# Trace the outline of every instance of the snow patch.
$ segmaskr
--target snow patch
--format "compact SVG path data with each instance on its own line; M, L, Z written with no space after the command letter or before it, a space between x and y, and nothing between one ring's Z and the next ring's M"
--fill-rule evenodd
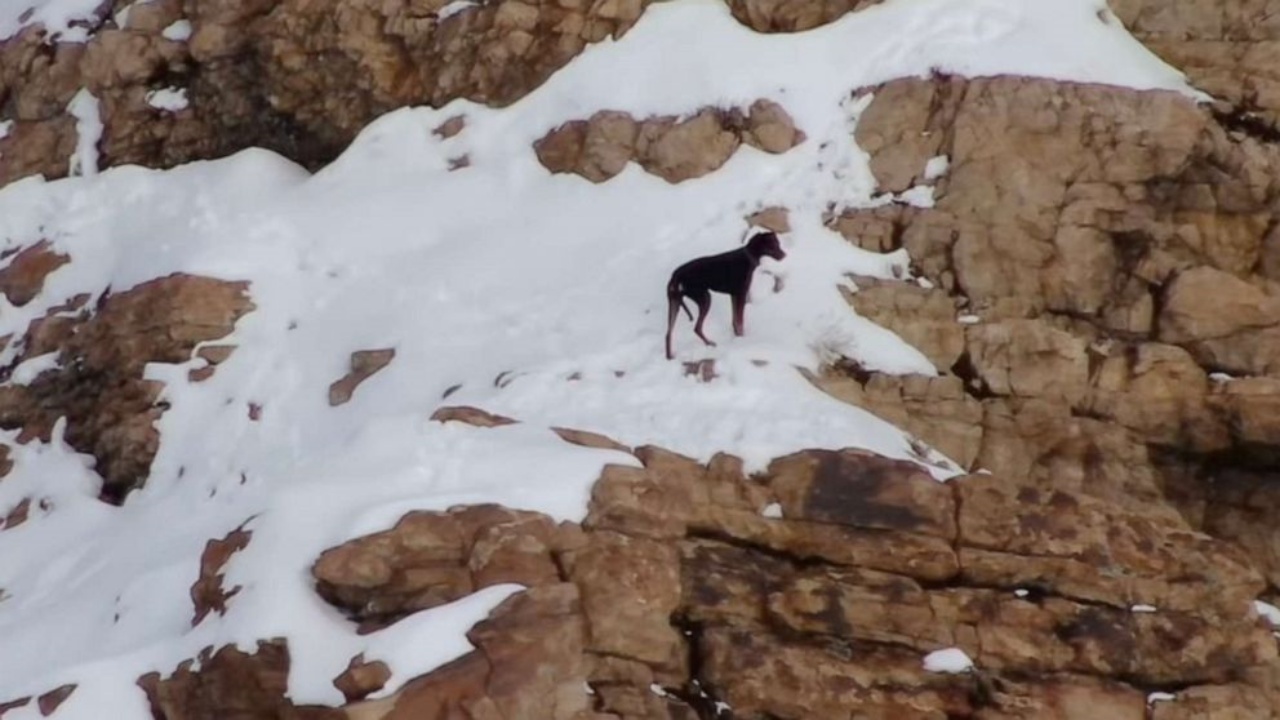
M154 108L171 112L175 112L189 107L186 88L175 88L171 87L147 92L146 97L147 104Z
M435 12L438 21L442 21L456 14L480 7L482 4L474 0L453 0Z
M67 41L68 31L72 38L79 34L75 31L85 32L85 28L74 28L72 24L92 25L97 22L96 10L102 5L100 0L9 0L0 4L0 41L7 40L24 28L35 25L43 25L48 36Z
M161 33L163 37L169 40L179 42L184 42L188 40L192 33L193 29L189 20L185 19L180 19L167 26Z
M13 120L4 120L0 122L0 141L9 136L15 122Z
M963 325L972 325L980 323L981 319L979 316L971 314L957 316L956 322Z
M761 516L769 518L783 518L783 511L781 505L777 502L768 504L762 511Z
M923 208L931 208L935 206L934 189L932 186L922 185L913 187L896 195L895 200L902 203L916 207Z
M58 361L59 352L50 352L26 360L13 369L10 379L16 385L28 385L37 378L43 372L60 368Z
M76 120L77 142L76 149L69 162L69 174L73 176L79 175L87 177L97 175L99 157L98 144L102 136L104 128L100 116L99 100L86 89L81 88L68 104L67 110Z
M1176 700L1176 696L1171 693L1158 691L1148 694L1146 701L1148 705L1152 705L1158 702L1172 702Z
M1254 600L1254 610L1261 616L1274 628L1280 628L1280 608L1265 602L1258 600Z
M923 663L925 671L930 672L956 674L972 671L974 665L969 656L960 649L955 647L932 652L925 656Z
M372 694L371 698L385 697L398 691L405 682L470 652L475 648L464 634L454 632L440 633L441 628L468 629L488 616L492 610L515 593L523 590L524 586L516 584L502 584L485 588L455 602L413 614L393 626L370 634L363 652L367 661L382 660L391 670L391 676L383 688Z
M1130 611L1133 613L1154 613L1158 611L1158 608L1154 606L1146 604L1136 604L1130 607Z
M949 157L946 155L940 155L934 157L927 161L924 173L924 179L927 181L933 181L945 175L949 169Z

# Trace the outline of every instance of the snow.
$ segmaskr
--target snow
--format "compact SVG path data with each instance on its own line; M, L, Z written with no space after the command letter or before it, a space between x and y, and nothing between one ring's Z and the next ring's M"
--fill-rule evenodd
M783 518L783 511L781 505L775 502L768 505L762 510L761 515L768 518Z
M933 207L935 203L934 190L931 186L915 186L897 195L895 199L899 202L916 207L927 208Z
M1171 702L1176 700L1176 695L1166 692L1160 692L1159 691L1148 694L1147 699L1147 704L1151 705L1158 702Z
M184 42L189 39L193 31L190 21L185 19L180 19L167 26L161 33L164 38L174 41L180 42Z
M928 653L923 660L924 669L928 672L956 674L968 672L972 670L974 666L973 661L961 649L953 647Z
M8 136L12 129L14 122L13 120L0 121L0 141Z
M456 14L476 8L480 7L480 3L475 0L453 0L435 12L438 21L442 21Z
M146 101L151 107L171 112L176 112L188 107L188 100L185 88L165 88L148 92L146 96Z
M826 211L883 204L852 130L871 99L855 89L936 69L974 75L1013 72L1193 93L1178 75L1117 28L1096 22L1101 0L892 0L806 33L761 35L738 25L720 0L682 0L652 5L623 39L593 45L526 99L499 110L464 102L391 112L366 128L342 157L316 175L261 149L162 171L123 166L95 174L101 126L94 97L82 90L69 107L77 118L76 176L55 182L32 177L0 189L0 235L7 251L47 238L73 261L48 276L41 296L0 316L0 335L16 332L77 292L104 293L177 271L250 281L255 308L224 341L238 347L206 382L188 383L189 364L147 366L147 377L164 382L160 445L147 486L118 508L100 504L91 460L64 445L59 427L52 442L16 445L13 432L0 432L13 451L14 468L0 485L0 509L37 496L49 508L0 535L0 701L77 682L56 720L151 717L135 679L148 671L167 672L205 647L283 637L293 651L287 689L294 702L337 704L343 699L331 683L356 653L391 659L394 676L386 691L466 648L463 632L514 588L493 588L367 636L315 595L308 570L324 549L393 524L404 512L488 501L543 512L558 520L581 520L591 486L606 463L637 464L627 453L570 446L548 429L559 425L602 432L628 445L657 444L706 461L719 450L738 454L752 473L776 456L808 447L859 447L909 461L918 455L901 429L815 390L796 370L842 354L875 371L933 374L928 358L889 331L851 312L839 291L851 275L903 280L911 260L903 250L883 255L857 249L821 222ZM546 131L604 108L649 115L686 115L708 105L745 107L762 97L783 105L809 139L779 157L744 146L717 173L673 186L633 165L604 185L546 172L530 148ZM664 286L672 268L691 257L731 249L744 238L746 214L773 205L789 207L793 230L782 237L788 258L760 267L784 281L754 289L744 338L731 335L727 303L718 298L706 327L719 346L702 347L684 320L676 330L677 362L663 359ZM227 609L192 628L189 593L205 543L245 524L253 539L226 564L224 586L242 588ZM0 36L39 21L52 30L92 11L97 1L32 0L0 6ZM337 409L327 406L327 386L346 372L351 351L394 346L397 357ZM522 421L492 430L426 419L441 404L472 405ZM685 373L683 362L714 360L716 377L707 383ZM468 117L464 131L444 140L430 130L459 113ZM946 668L961 665L953 648L926 662ZM960 474L958 466L928 464L939 481ZM466 154L472 162L465 172L449 172L449 159ZM249 402L264 408L259 422L246 417ZM180 39L190 26L175 23L165 35ZM0 352L0 365L15 360L11 346Z
M1223 383L1229 382L1235 379L1234 376L1227 373L1219 372L1213 372L1208 375L1209 379L1214 382Z
M0 41L8 39L25 27L38 24L43 25L50 35L65 33L71 28L73 22L93 22L96 18L96 11L102 4L101 0L7 0L0 4Z
M51 352L31 358L18 365L12 372L10 379L15 385L28 385L40 374L47 370L55 369L59 367L57 352Z
M1145 604L1136 604L1130 607L1130 611L1134 613L1154 613L1158 611L1158 608L1154 606Z
M97 146L102 136L104 128L100 116L98 99L82 87L68 104L67 111L76 119L77 145L69 164L69 174L74 175L92 176L97 174L99 153Z
M1014 590L1015 596L1019 598L1024 598L1028 597L1030 593L1027 589L1019 588Z
M949 157L945 155L941 155L931 158L926 164L924 174L924 179L930 181L935 180L945 175L949 168Z
M980 323L981 319L978 315L966 314L957 317L957 323L964 325L972 325Z
M1261 616L1274 628L1280 628L1280 608L1262 601L1258 600L1254 602L1254 607L1257 613Z
M516 584L505 584L488 587L454 603L417 613L391 627L372 633L365 654L365 661L381 660L393 670L384 688L372 694L371 698L385 697L409 680L457 658L475 648L461 633L441 634L440 627L469 628L486 617L493 608L524 587Z

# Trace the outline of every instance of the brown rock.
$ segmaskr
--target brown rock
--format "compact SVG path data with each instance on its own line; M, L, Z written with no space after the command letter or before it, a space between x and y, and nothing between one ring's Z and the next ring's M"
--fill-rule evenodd
M1083 495L1037 489L985 475L973 475L954 482L958 493L960 562L965 581L974 585L1013 588L1027 586L1045 587L1055 594L1123 609L1142 604L1180 613L1222 613L1235 618L1263 588L1259 574L1235 548L1191 530L1181 519L1170 514L1135 511Z
M24 707L28 705L32 698L28 696L11 701L0 703L0 718L2 718L6 712Z
M1115 0L1109 7L1136 37L1164 60L1187 74L1190 83L1217 98L1221 98L1243 110L1255 111L1261 123L1280 124L1280 79L1275 70L1280 51L1280 29L1271 13L1275 6L1266 0L1243 3L1219 2L1199 3L1172 10L1153 0Z
M580 174L593 182L602 182L620 173L634 155L639 126L628 114L615 111L601 111L592 116L588 122L583 140L579 170Z
M413 720L419 718L538 718L548 720L591 720L588 698L584 690L588 665L584 656L586 637L577 591L572 584L560 584L517 593L496 607L487 619L472 628L467 637L478 649L411 682L388 698L347 707L347 716L355 720Z
M42 716L47 717L53 714L58 708L74 691L78 686L75 684L65 684L53 690L43 694L37 698L37 706Z
M1023 320L969 326L966 335L966 355L976 377L984 390L1001 396L1030 397L1061 401L1074 405L1082 401L1087 390L1089 368L1084 341L1039 321Z
M885 281L859 277L857 281L858 291L845 294L846 299L858 314L890 330L919 350L942 372L950 370L965 351L965 326L957 322L957 310L954 300L940 289L921 287L913 283Z
M333 681L334 686L343 693L344 697L348 703L364 699L370 694L383 688L392 675L391 669L383 662L378 660L366 662L362 653L352 658L347 669Z
M878 4L878 0L770 0L729 0L728 4L734 16L745 25L761 32L799 32L832 22L848 13Z
M481 409L468 406L443 406L434 411L430 419L439 422L460 422L477 427L497 427L516 423L517 421L507 417L490 413Z
M632 449L602 434L569 428L553 427L551 429L562 439L571 444L589 448L611 450L615 450L626 453L631 454Z
M72 447L97 459L96 470L104 479L102 498L115 503L144 482L160 438L153 424L164 409L154 404L161 384L142 379L145 366L149 362L178 363L189 361L196 345L228 335L239 317L254 308L246 293L247 283L229 282L178 273L143 283L127 291L102 297L94 314L84 310L72 318L48 318L29 332L36 334L28 350L59 351L59 369L43 373L28 385L0 388L0 428L21 429L24 436L46 438L59 417L67 417L66 440Z
M684 119L663 116L637 120L624 112L603 110L584 120L571 121L552 130L534 143L534 150L540 162L552 173L575 173L598 184L617 175L633 160L647 171L675 183L703 176L721 167L744 141L770 153L784 152L805 139L784 108L771 101L759 100L748 111L705 108Z
M388 365L394 359L396 352L394 348L387 348L375 350L363 350L352 352L350 360L350 370L347 375L331 384L329 391L329 406L336 406L344 404L350 400L356 388L364 381Z
M1207 404L1210 382L1191 355L1181 348L1153 343L1144 343L1136 346L1116 347L1096 361L1087 404L1090 412L1113 421L1138 433L1145 441L1170 446L1183 446L1206 452L1218 451L1227 445L1228 433L1226 426L1209 412Z
M16 254L6 267L0 270L0 293L4 294L11 304L18 306L26 305L41 292L46 277L71 260L68 255L53 251L48 240L42 240Z
M236 717L287 718L291 720L346 720L346 716L341 710L312 706L295 706L286 696L290 660L288 648L283 640L259 641L256 652L248 654L233 646L224 647L215 652L209 647L200 656L199 670L192 670L192 661L186 661L166 678L153 671L139 678L138 685L145 691L154 717L166 720L197 720L215 717Z
M788 208L774 206L762 209L750 215L745 218L749 225L760 227L776 233L787 233L791 231Z
M1208 267L1197 267L1179 273L1169 285L1159 319L1159 338L1165 342L1183 345L1204 365L1242 374L1270 374L1280 369L1280 297L1272 297L1250 284L1228 273ZM1213 303L1205 302L1211 296Z
M570 578L580 591L582 606L589 628L589 649L598 653L639 660L660 670L675 671L684 668L686 660L681 637L671 625L670 618L680 604L680 565L677 550L669 544L607 531L594 532L591 544L567 554L565 559Z
M101 146L103 167L127 163L164 166L227 155L250 146L268 147L314 169L333 159L364 125L385 112L408 105L442 106L459 97L498 107L508 105L530 92L592 42L622 35L641 15L647 0L580 2L507 0L471 8L440 21L441 1L394 4L243 0L186 8L177 0L156 0L136 7L126 28L112 28L106 12L86 43L46 44L41 27L27 28L0 49L0 93L10 98L18 121L9 137L0 141L0 184L37 172L53 178L65 175L75 140L74 120L64 111L71 96L83 86L101 100L105 130ZM149 107L145 94L161 83L186 89L190 107L175 113ZM187 43L162 38L162 29L185 15L195 31Z
M858 528L913 532L950 540L956 537L956 509L951 490L944 484L935 480L915 463L891 460L867 453L810 450L774 460L767 471L769 485L776 494L786 518L841 525Z
M193 628L197 625L211 612L216 612L220 615L225 614L228 600L242 589L238 585L228 590L223 587L224 576L222 572L226 564L235 553L246 548L252 536L252 531L240 527L218 540L209 540L201 557L200 576L192 587L190 593L194 607Z
M486 505L457 508L448 512L414 512L403 517L392 529L350 541L323 553L311 569L320 595L371 629L397 621L410 613L452 602L486 586L512 582L534 587L559 581L560 576L551 551L561 546L558 528L543 515Z
M912 434L965 468L972 468L982 447L984 414L981 402L966 393L963 382L954 376L892 375L873 373L864 379L851 376L839 365L824 369L820 375L806 375L815 386L837 399L865 409Z
M31 498L24 498L11 508L7 513L0 521L0 528L7 529L12 529L24 523L28 520L31 506Z
M746 132L742 135L742 141L763 151L773 154L782 154L804 140L804 134L797 130L791 117L781 105L770 100L757 100L749 109Z
M838 645L787 642L754 628L713 628L706 630L699 639L697 651L702 660L706 682L718 692L718 696L744 717L882 717L920 718L970 715L973 710L970 699L974 681L971 677L926 673L918 653L886 646L841 649Z
M638 161L645 170L673 183L703 176L721 167L736 150L741 141L740 137L725 126L725 120L714 110L702 110L690 118L679 121L664 119L647 121L642 128L638 142Z

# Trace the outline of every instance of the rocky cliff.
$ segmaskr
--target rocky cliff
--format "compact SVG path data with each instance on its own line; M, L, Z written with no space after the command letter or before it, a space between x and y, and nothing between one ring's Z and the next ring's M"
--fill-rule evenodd
M960 464L965 474L940 484L919 463L853 450L811 449L776 458L757 474L728 452L703 463L656 446L628 447L589 428L555 430L566 443L616 450L635 461L605 466L580 525L520 507L473 504L405 514L392 526L329 548L310 566L317 598L368 633L503 583L524 585L467 633L474 650L383 695L395 668L357 655L334 683L348 701L342 708L295 704L287 695L291 649L283 639L207 649L201 657L137 678L155 718L548 719L1053 718L1109 719L1280 718L1279 634L1255 609L1280 598L1280 182L1280 1L1158 3L1112 0L1098 22L1127 30L1212 98L1019 76L967 77L942 72L855 89L852 101L866 103L851 131L884 198L930 186L932 203L829 208L821 222L864 250L910 255L903 279L856 277L847 305L921 350L937 374L890 374L837 358L805 376L827 394L880 415ZM456 3L157 0L129 5L104 5L83 43L53 43L34 25L0 44L0 119L14 121L0 145L0 183L35 174L65 176L78 133L66 106L82 87L102 102L101 164L167 167L260 145L315 169L334 159L373 118L400 106L467 100L504 107L527 95L590 45L623 37L647 9L644 0L502 0L459 8ZM15 337L0 391L0 428L21 432L16 442L47 442L54 434L97 461L103 501L118 504L148 479L166 403L145 365L200 360L191 381L207 380L235 348L219 342L254 305L244 284L181 274L98 295L68 296ZM633 162L662 182L697 183L720 171L743 145L781 155L807 140L784 105L763 100L738 107L707 106L685 116L636 117L615 108L593 108L528 147L547 170L608 184ZM877 3L731 0L732 16L762 34L807 31ZM191 596L197 624L235 600L222 568L255 539L242 531L209 540ZM15 308L30 302L67 258L47 245L28 245L0 270L0 289ZM73 684L30 697L1 698L0 712L56 713ZM519 422L474 408L446 407L431 422L501 428ZM58 367L15 383L15 368L52 352ZM0 532L27 523L31 500L0 514ZM940 673L929 659L957 648L971 663ZM755 221L785 230L796 208L773 207ZM183 107L154 107L154 91L182 89ZM714 383L714 363L689 372Z

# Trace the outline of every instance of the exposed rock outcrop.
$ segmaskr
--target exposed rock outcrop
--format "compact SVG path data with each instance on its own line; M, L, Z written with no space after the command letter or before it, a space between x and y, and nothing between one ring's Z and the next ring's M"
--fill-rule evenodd
M145 481L160 438L153 422L165 411L157 402L159 383L142 379L147 362L180 363L191 359L196 345L230 334L237 319L253 307L247 293L247 284L181 274L175 274L146 282L123 292L102 296L95 309L81 308L88 296L51 310L48 315L33 322L15 364L51 352L57 352L57 367L41 372L29 384L0 384L0 428L22 430L22 437L48 439L57 420L67 418L65 440L78 451L97 458L96 470L103 478L102 498L115 502ZM7 380L12 366L3 372Z
M373 350L361 350L351 353L349 364L350 368L347 374L329 386L329 406L342 405L349 401L360 384L390 364L397 352L393 347Z
M1223 116L1244 129L1273 134L1280 130L1280 22L1276 21L1280 6L1273 0L1254 0L1247 2L1215 0L1181 4L1176 9L1155 0L1109 0L1110 9L1136 37L1163 59L1187 74L1193 85L1235 106ZM1104 15L1104 20L1114 22L1115 18Z
M1022 477L1046 491L1080 492L1129 507L1177 508L1192 526L1238 542L1273 582L1277 575L1272 528L1260 519L1269 502L1262 477L1280 463L1280 369L1276 365L1280 319L1273 229L1280 221L1280 145L1234 129L1208 108L1175 93L1146 92L1019 78L964 79L939 75L926 80L906 79L878 87L856 131L882 190L897 192L921 182L930 158L948 156L950 171L936 180L934 208L896 207L846 213L829 221L849 239L879 252L905 247L924 282L864 282L849 301L860 311L920 345L944 377L913 379L827 372L817 382L831 392L887 416L972 468L986 468L1004 477Z
M1079 718L1107 707L1113 718L1146 718L1146 693L1156 688L1176 691L1165 713L1235 709L1244 697L1261 713L1280 711L1269 693L1278 664L1276 642L1251 609L1265 583L1238 549L1194 531L1177 513L1124 507L1075 492L1047 491L1020 479L978 474L939 484L915 465L858 452L808 451L776 460L761 476L746 477L735 457L717 456L707 466L657 448L637 449L643 468L608 466L595 488L585 524L557 526L544 516L487 506L410 514L389 530L325 552L314 568L321 594L358 620L385 623L493 584L518 581L534 589L510 598L469 634L478 650L409 684L390 697L347 707L353 719L432 717L491 709L508 718L678 718L717 717L715 707L730 706L735 717L812 718L867 714L890 717ZM973 658L977 670L952 676L924 670L924 655L956 646Z
M743 143L770 153L782 153L804 140L804 134L796 128L789 114L776 102L761 100L752 104L748 110L705 108L686 118L666 116L636 120L627 113L616 111L600 111L587 120L572 121L553 130L536 142L534 148L540 162L553 173L573 173L597 183L606 181L621 172L629 162L636 162L648 172L675 183L703 176L720 168Z
M252 145L269 148L314 169L335 157L365 124L384 112L408 105L442 105L458 97L500 107L523 97L591 43L622 35L638 19L648 0L510 0L451 7L448 0L400 3L289 0L279 3L250 0L222 3L163 0L135 4L121 0L107 5L85 44L52 42L37 25L0 44L0 104L7 109L0 119L16 121L8 137L0 140L0 185L29 174L63 177L76 142L75 122L65 108L82 87L100 100L105 132L99 148L103 166L131 163L162 167L229 154ZM175 107L153 101L151 93L161 90L181 91L184 102ZM190 36L169 29L179 21L190 24Z
M747 26L761 32L795 32L807 30L832 22L848 13L878 4L882 0L727 0L734 17Z
M255 652L247 653L231 645L215 651L207 650L200 656L198 671L189 660L163 680L157 672L139 678L138 684L146 693L154 717L160 720L201 720L207 718L278 718L290 720L345 720L347 716L342 711L330 708L293 705L286 696L290 660L287 646L283 640L260 641Z

